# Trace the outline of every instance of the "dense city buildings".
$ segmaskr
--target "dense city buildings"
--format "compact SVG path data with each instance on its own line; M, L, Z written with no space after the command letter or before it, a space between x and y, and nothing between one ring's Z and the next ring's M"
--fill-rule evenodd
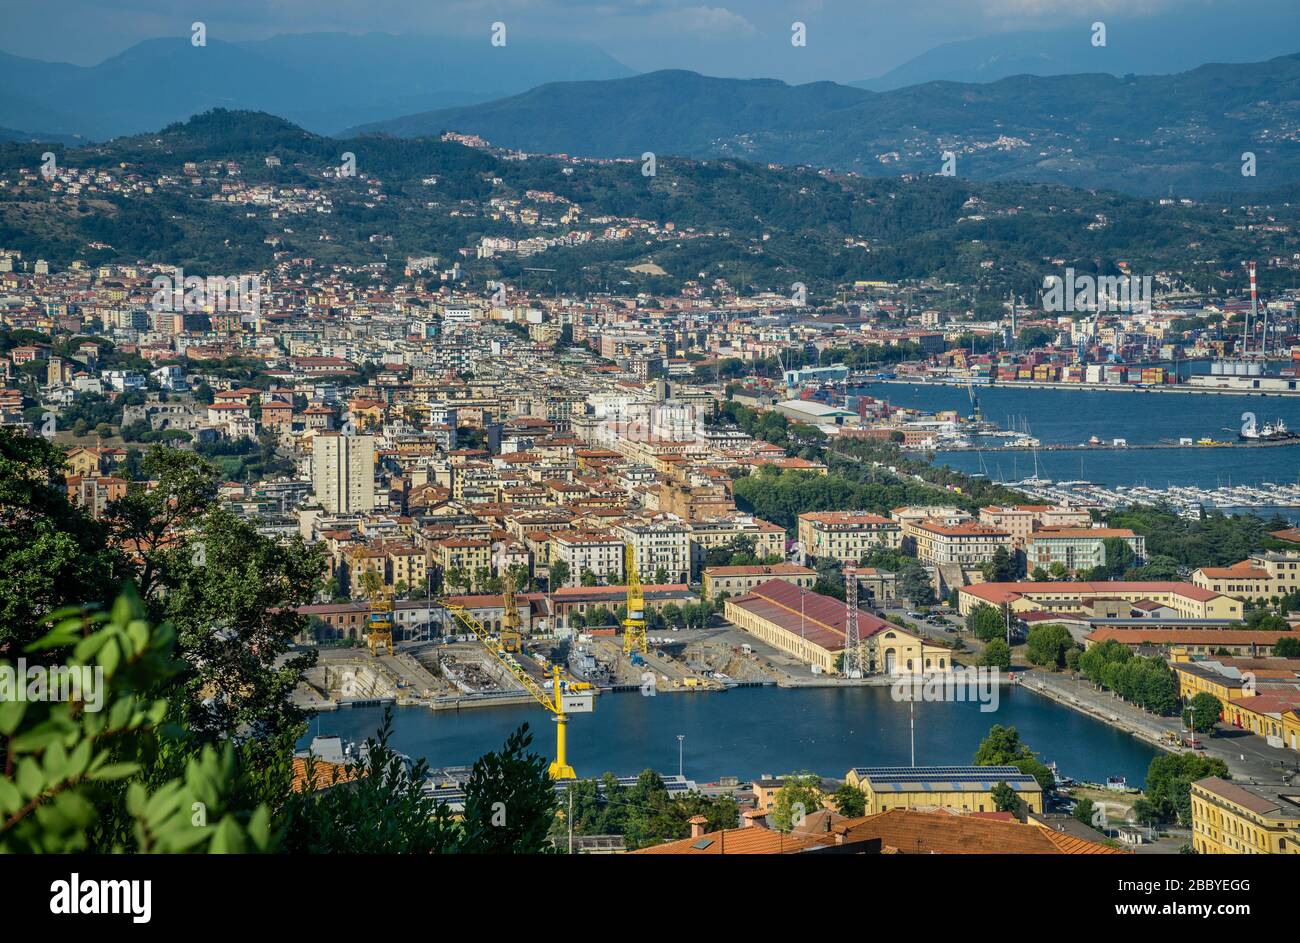
M1300 854L1300 491L1293 459L1300 444L1300 212L1288 193L1299 94L1292 56L1230 111L1253 118L1248 138L1228 129L1225 104L1196 116L1133 91L1151 77L1116 79L1141 112L1103 155L1056 120L1079 109L1063 98L1034 134L988 104L1018 77L969 90L939 126L918 98L897 141L846 142L813 99L839 96L855 127L875 129L891 91L759 81L704 95L715 79L676 69L548 85L492 103L505 118L435 101L393 51L394 108L427 104L395 127L354 101L339 138L228 104L122 137L0 130L0 850L657 854L1006 854L1087 855L1109 877L1119 854ZM94 668L108 675L103 714L78 693L33 710L10 707L19 656L41 670ZM1283 169L1235 193L1237 143L1205 169L1188 152L1242 139ZM1175 153L1130 193L1106 187L1153 140ZM1108 98L1096 77L1054 76L1022 91L1024 109L1079 83ZM696 141L671 128L704 99L729 105ZM469 60L420 51L421 69L455 65L476 104L500 96L471 88ZM493 21L493 73L517 84L519 61ZM529 149L470 126L500 120L521 140L550 127L555 145ZM557 143L621 126L629 134L593 156ZM782 124L791 110L849 155L816 164L826 145ZM185 83L158 65L158 87L187 89L209 66L188 61ZM1207 98L1210 80L1166 77L1183 99ZM211 826L189 823L191 791L217 816ZM120 772L123 790L83 786ZM308 66L283 50L285 76ZM562 116L541 103L572 95Z

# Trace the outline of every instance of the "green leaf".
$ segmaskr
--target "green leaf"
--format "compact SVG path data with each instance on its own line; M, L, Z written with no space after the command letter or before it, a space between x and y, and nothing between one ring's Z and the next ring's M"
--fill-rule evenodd
M137 763L124 762L120 763L106 764L88 774L89 779L97 781L108 781L121 779L131 776L141 768Z
M46 782L38 762L31 758L23 758L18 761L14 781L25 797L35 797L41 794L46 788Z
M9 815L21 808L23 804L23 798L17 787L8 778L0 778L0 814Z
M119 639L113 638L101 649L97 660L102 667L106 676L112 677L122 657L121 645Z
M11 736L17 729L25 713L27 702L19 700L11 701L0 701L0 735Z

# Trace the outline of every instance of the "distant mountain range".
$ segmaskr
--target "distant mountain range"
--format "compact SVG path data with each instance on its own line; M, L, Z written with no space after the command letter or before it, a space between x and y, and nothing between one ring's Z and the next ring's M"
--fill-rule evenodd
M77 146L86 142L74 135L54 134L50 133L18 131L10 128L0 127L0 143L19 142L39 142Z
M1252 0L1248 8L1231 2L1180 5L1167 10L1122 20L1101 13L1083 14L1071 27L1044 31L1016 31L993 34L942 44L876 77L847 84L875 91L887 91L932 81L987 82L1022 74L1043 76L1102 72L1117 76L1168 74L1190 70L1207 62L1238 63L1265 60L1300 49L1300 23L1295 0ZM1099 20L1108 24L1104 45L1093 46L1091 25Z
M1208 64L1176 75L1125 76L1084 74L1043 77L1021 75L983 84L932 82L881 93L827 82L793 86L774 80L719 79L683 71L664 71L613 80L553 83L502 100L422 113L354 128L351 132L423 137L449 130L478 134L499 145L527 151L605 157L638 157L645 152L701 158L725 156L853 171L871 176L939 173L945 150L956 154L956 175L978 179L1021 179L1110 188L1143 195L1188 195L1278 188L1300 176L1300 53L1251 64ZM1255 153L1256 176L1242 176L1242 153Z
M1134 194L1192 196L1278 188L1300 177L1300 53L1254 63L1205 65L1175 74L1113 75L1132 65L1159 72L1206 48L1204 18L1189 17L1183 26L1167 18L1113 27L1103 48L1091 47L1085 28L1045 33L1009 33L943 46L874 80L850 85L821 82L793 86L774 79L722 79L680 70L637 75L590 44L515 39L502 49L478 40L372 34L313 33L195 47L184 37L144 41L92 68L0 54L0 140L73 144L150 131L214 107L271 112L319 134L427 136L450 130L479 134L498 145L536 152L612 157L664 156L726 157L828 168L874 176L939 173L945 151L954 152L956 175L979 180L1016 179L1115 189ZM1261 24L1255 16L1219 25L1231 56L1250 46L1232 38ZM1278 27L1256 44L1272 49L1294 32ZM1242 176L1242 153L1255 153L1256 176ZM1006 71L1050 72L1081 69L1089 73L1003 76ZM1159 27L1167 41L1157 43L1150 33ZM939 75L971 81L928 81Z
M592 45L548 41L543 45L512 37L507 47L491 47L485 35L481 41L408 35L315 33L277 36L267 40L231 43L209 39L206 47L193 47L187 37L147 40L93 67L47 62L0 53L0 127L17 128L19 138L79 135L96 141L146 131L215 107L265 110L320 133L332 133L343 127L417 111L488 101L553 81L624 77L633 72Z
M270 114L216 110L147 134L76 148L27 143L0 143L0 175L11 183L0 191L0 245L52 264L159 261L210 274L266 269L279 259L310 257L324 264L386 263L395 277L402 257L437 255L446 265L456 260L470 285L498 280L535 290L578 294L616 285L651 293L674 292L689 280L707 285L719 277L747 291L788 291L798 281L824 299L839 285L861 279L927 279L973 287L998 302L1010 290L1033 298L1047 275L1070 265L1080 272L1172 273L1199 290L1241 290L1241 260L1291 255L1300 218L1294 186L1264 206L1164 202L1038 183L992 182L928 175L908 179L852 176L799 167L775 168L733 159L696 161L664 156L651 177L635 161L515 160L497 152L434 139L375 136L345 139L317 136ZM65 170L102 172L107 178L81 190L54 189L35 173L48 147ZM548 242L541 256L505 252L483 257L472 251L485 238ZM1260 273L1263 285L1290 283L1289 269L1265 266ZM345 152L356 155L357 177L336 173ZM536 210L535 224L500 207ZM287 212L283 200L301 209L328 205L329 212ZM254 196L255 190L280 194L269 207ZM630 236L607 224L610 216L626 220ZM582 208L565 223L558 221L569 205ZM561 236L578 232L587 236L571 246Z

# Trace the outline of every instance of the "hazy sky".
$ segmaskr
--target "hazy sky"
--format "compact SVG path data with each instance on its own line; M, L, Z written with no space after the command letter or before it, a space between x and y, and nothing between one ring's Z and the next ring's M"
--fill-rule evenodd
M845 81L873 77L941 43L1004 31L1078 27L1085 40L1089 23L1100 18L1112 29L1126 20L1176 12L1182 14L1276 6L1280 0L609 0L203 0L0 0L0 50L35 58L93 64L149 37L187 35L192 21L205 21L210 39L258 39L285 32L374 31L486 37L493 21L505 21L511 38L578 39L594 43L633 69L687 68L715 75L778 77L795 82L822 79ZM807 47L797 49L790 44L791 22L798 20L807 24ZM1284 1L1300 8L1300 0Z

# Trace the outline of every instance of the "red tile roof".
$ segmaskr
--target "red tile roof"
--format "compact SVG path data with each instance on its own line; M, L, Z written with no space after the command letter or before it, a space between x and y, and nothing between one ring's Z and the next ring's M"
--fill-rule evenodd
M1186 598L1204 601L1220 597L1224 594L1200 588L1190 583L1178 581L1100 581L1096 582L1017 582L983 583L962 587L960 591L997 604L1019 595L1040 595L1081 596L1104 595L1108 593L1140 593L1144 595L1176 593Z
M1120 850L1058 832L1046 826L934 811L894 809L837 826L833 831L842 832L850 842L879 837L884 851L887 847L903 854L1125 854Z
M759 585L745 595L731 599L727 603L798 634L829 651L837 651L843 649L847 614L845 604L837 599L802 589L782 579L773 579ZM858 616L860 638L868 638L885 629L892 629L913 637L893 624L860 610Z

